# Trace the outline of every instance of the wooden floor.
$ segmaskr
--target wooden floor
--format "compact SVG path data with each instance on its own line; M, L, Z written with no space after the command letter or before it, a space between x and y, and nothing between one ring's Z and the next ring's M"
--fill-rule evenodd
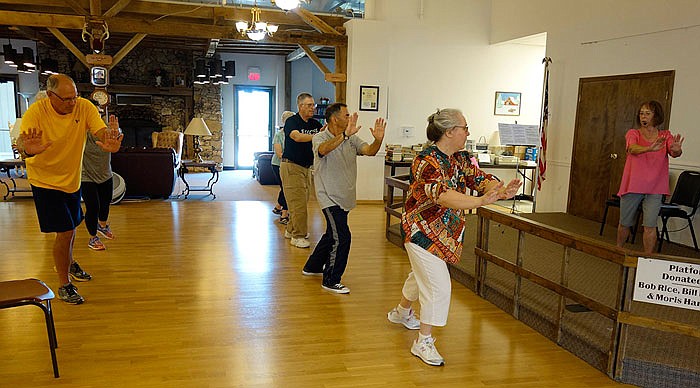
M387 322L386 314L399 300L402 282L410 268L404 252L384 239L382 205L361 205L349 214L353 240L348 269L342 281L353 290L349 295L334 295L321 290L319 278L306 278L299 273L310 251L290 246L267 201L158 201L125 203L112 207L111 224L118 239L106 241L107 251L94 252L87 249L87 233L81 224L76 241L75 258L95 277L91 282L77 284L87 303L78 307L54 301L59 348L57 352L61 377L54 380L41 311L31 306L0 310L0 387L447 387L609 387L621 385L455 282L454 286L448 326L435 330L438 348L447 361L444 367L429 367L410 354L410 345L417 333ZM54 236L40 234L31 199L0 202L0 279L41 278L56 290L58 280L52 269L51 249ZM312 210L311 239L317 241L325 227L319 210Z

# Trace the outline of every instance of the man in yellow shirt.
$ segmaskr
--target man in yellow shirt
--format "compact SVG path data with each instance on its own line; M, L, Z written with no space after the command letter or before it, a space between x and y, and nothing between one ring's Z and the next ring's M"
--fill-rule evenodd
M77 226L81 223L83 217L80 201L80 189L83 152L88 130L101 140L96 143L106 152L118 152L123 136L119 130L118 121L114 115L109 118L109 129L105 124L95 106L89 101L78 96L77 89L73 80L64 73L50 76L47 82L47 98L36 102L29 107L22 118L19 148L26 161L28 180L31 186L41 231L45 233L56 233L53 251L55 265L61 286L58 290L58 297L69 304L81 304L85 300L77 293L77 289L71 282L70 276L77 281L91 281L91 275L85 272L72 257L72 250Z

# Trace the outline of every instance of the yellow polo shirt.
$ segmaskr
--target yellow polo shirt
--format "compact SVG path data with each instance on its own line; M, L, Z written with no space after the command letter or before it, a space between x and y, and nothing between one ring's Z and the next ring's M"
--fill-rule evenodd
M51 105L50 99L46 98L33 103L23 115L21 125L21 132L26 133L29 129L34 128L43 131L42 142L54 141L52 145L43 152L26 159L28 181L34 186L71 193L78 191L80 187L81 179L82 159L88 130L94 134L106 127L97 109L89 100L78 98L73 112L65 115L58 114Z

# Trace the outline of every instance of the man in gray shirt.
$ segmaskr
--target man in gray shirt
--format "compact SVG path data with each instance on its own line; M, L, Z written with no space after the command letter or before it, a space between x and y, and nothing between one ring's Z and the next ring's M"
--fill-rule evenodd
M308 276L323 276L322 288L328 291L345 295L351 291L340 282L347 264L351 241L351 235L347 221L349 211L356 206L356 186L357 168L356 159L358 155L374 156L379 150L383 140L386 124L383 118L376 119L374 128L369 128L375 140L370 145L356 135L361 126L357 126L358 113L350 115L344 103L333 103L326 110L327 130L313 135L312 144L314 155L314 179L317 199L325 217L327 228L301 272Z

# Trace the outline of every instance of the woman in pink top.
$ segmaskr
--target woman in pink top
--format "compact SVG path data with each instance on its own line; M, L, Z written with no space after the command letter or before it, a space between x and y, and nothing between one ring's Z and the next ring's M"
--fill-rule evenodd
M657 220L663 196L669 194L669 156L676 158L682 154L682 145L684 138L677 133L674 137L669 130L662 130L658 128L664 121L663 109L658 101L647 101L640 106L636 120L638 129L630 129L626 135L626 147L627 157L620 187L618 194L621 198L620 205L620 220L617 236L617 246L622 247L630 234L630 228L635 224L636 212L643 200L643 245L645 253L651 253L655 246L657 238Z

